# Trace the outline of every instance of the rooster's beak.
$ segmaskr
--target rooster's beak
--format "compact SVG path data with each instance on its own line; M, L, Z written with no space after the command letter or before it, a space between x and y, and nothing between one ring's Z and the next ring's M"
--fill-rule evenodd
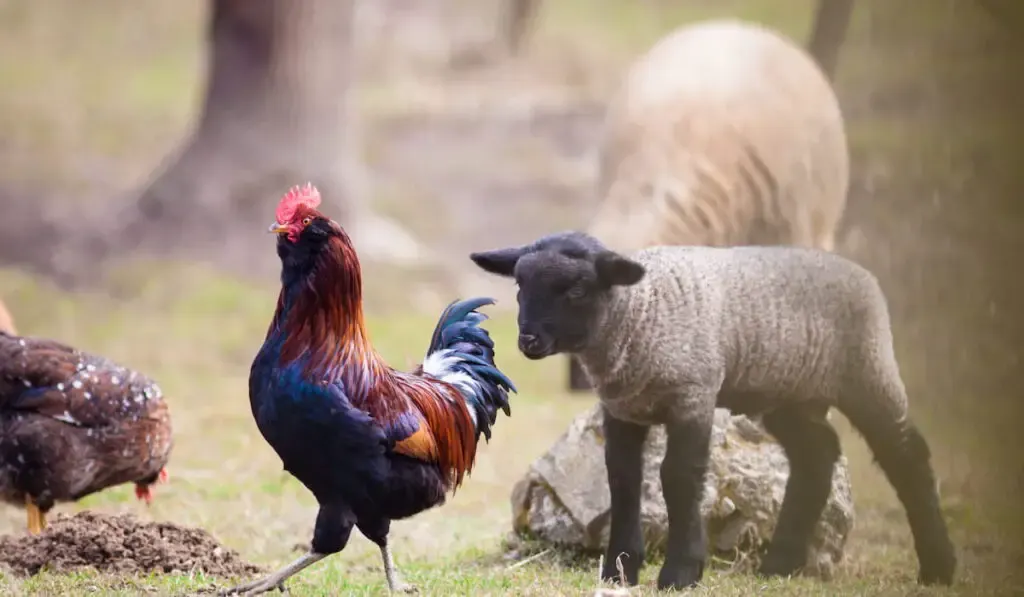
M268 229L268 233L283 234L289 231L288 227L275 221Z

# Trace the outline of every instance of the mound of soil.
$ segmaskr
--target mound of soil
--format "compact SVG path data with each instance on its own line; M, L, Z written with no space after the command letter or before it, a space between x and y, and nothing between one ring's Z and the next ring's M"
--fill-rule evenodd
M241 559L238 553L223 546L204 530L179 526L163 522L142 522L130 514L110 515L86 511L73 516L58 515L41 535L0 536L0 566L9 567L15 574L33 575L44 569L60 573L87 566L104 573L181 573L200 572L215 576L239 576L263 572L261 568Z

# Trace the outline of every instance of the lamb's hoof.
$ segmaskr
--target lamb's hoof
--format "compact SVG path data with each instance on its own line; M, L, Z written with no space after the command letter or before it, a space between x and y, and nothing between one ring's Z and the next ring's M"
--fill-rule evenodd
M788 551L780 550L773 551L769 549L758 570L758 575L765 577L788 577L797 575L803 569L806 564L806 556L796 555L804 552L797 550Z
M930 574L920 573L918 579L918 583L924 586L933 586L937 585L946 586L951 586L953 583L953 574L937 573L928 573Z
M639 550L607 550L601 573L601 580L614 585L635 586L639 584L639 573L644 561L645 554ZM619 553L618 558L609 557L611 553ZM626 578L621 578L619 567L621 563L621 572Z
M948 586L954 584L954 577L958 562L954 548L948 541L944 542L937 541L919 553L920 568L918 578L918 583L925 586L940 585Z
M659 574L657 584L658 590L682 590L694 587L699 583L702 577L704 568L704 562L699 560L683 561L681 564L670 566L667 562L662 568Z
M925 586L932 586L936 585L951 586L954 581L956 563L954 559L953 562L947 562L940 566L922 566L918 576L918 583Z

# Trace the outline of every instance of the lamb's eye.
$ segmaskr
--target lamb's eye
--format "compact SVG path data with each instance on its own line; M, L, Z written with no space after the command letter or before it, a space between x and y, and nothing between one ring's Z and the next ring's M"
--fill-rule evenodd
M304 226L308 226L311 222L313 220L309 217L305 217L302 221L302 225Z

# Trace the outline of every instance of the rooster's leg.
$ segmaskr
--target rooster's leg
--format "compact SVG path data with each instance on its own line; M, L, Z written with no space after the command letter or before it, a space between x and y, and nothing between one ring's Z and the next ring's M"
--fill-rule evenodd
M284 591L284 583L287 579L313 564L325 558L327 554L322 554L310 551L283 568L261 579L218 592L218 595L232 595L236 594L255 595L271 591L276 589Z
M414 593L418 591L414 586L405 582L401 577L395 566L394 561L389 547L386 543L380 548L386 577L389 589L393 593Z
M28 530L30 534L40 534L46 526L45 515L37 505L32 500L29 496L26 496L26 506Z

